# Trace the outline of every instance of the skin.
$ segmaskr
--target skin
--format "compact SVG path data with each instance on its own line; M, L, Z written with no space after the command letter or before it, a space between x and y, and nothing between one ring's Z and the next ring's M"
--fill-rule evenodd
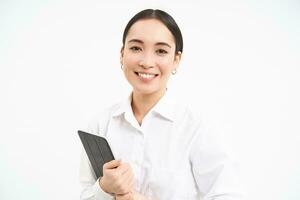
M167 83L173 70L177 70L181 57L181 52L175 52L176 45L174 37L167 27L163 23L156 19L143 19L145 20L140 20L133 24L128 33L124 45L121 49L120 61L123 66L124 75L133 88L132 103L131 105L135 118L141 126L144 117L158 101L162 98L166 91ZM104 176L100 179L100 187L107 192L116 194L116 200L126 200L147 199L146 197L133 190L133 173L129 164L114 160L103 165L103 172ZM139 74L151 74L143 77L139 76Z
M164 24L158 20L154 19L138 20L130 29L126 38L124 47L121 50L121 63L123 66L124 75L133 88L132 110L135 116L140 125L142 124L142 120L148 112L159 100L165 93L168 81L172 71L178 68L178 65L182 55L179 53L175 54L175 49L176 47L174 38L172 34ZM141 72L155 74L156 76L152 81L142 81L136 72Z
M134 176L131 168L129 164L128 163L124 163L119 160L113 160L103 165L103 176L100 180L99 184L102 189L103 190L108 193L118 194L121 195L129 193L132 191L133 184L133 180Z

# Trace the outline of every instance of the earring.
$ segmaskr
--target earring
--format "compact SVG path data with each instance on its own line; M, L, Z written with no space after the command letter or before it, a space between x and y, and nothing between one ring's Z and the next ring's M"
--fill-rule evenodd
M178 72L177 71L176 69L172 71L172 75L174 75Z
M123 70L123 65L121 63L121 70Z

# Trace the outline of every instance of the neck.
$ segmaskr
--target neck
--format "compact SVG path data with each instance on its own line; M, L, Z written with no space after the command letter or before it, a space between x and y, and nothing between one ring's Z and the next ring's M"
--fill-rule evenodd
M133 113L135 117L141 126L143 119L150 110L155 106L158 101L162 98L166 91L165 89L155 93L149 94L142 94L135 91L133 93L132 97L132 101L131 105L132 107Z

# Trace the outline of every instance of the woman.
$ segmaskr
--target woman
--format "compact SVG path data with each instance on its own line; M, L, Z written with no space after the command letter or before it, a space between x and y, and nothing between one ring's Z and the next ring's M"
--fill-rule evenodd
M80 174L80 179L83 189L80 199L164 199L168 200L181 199L192 199L239 200L241 196L230 159L223 146L221 139L204 127L200 119L187 108L174 102L167 93L167 83L171 75L176 73L181 58L183 47L183 42L180 30L173 18L164 11L148 9L140 12L131 19L124 30L120 61L122 69L126 78L134 89L128 99L105 110L90 127L89 132L106 137L117 160L106 163L103 167L103 177L97 179L85 153L82 155Z

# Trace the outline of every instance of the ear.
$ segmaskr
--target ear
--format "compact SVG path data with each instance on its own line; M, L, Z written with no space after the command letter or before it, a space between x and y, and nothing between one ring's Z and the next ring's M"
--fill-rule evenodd
M177 69L179 65L181 59L182 53L179 51L178 51L175 56L174 59L174 68Z
M120 52L120 64L123 65L123 60L124 50L124 46L122 46Z

